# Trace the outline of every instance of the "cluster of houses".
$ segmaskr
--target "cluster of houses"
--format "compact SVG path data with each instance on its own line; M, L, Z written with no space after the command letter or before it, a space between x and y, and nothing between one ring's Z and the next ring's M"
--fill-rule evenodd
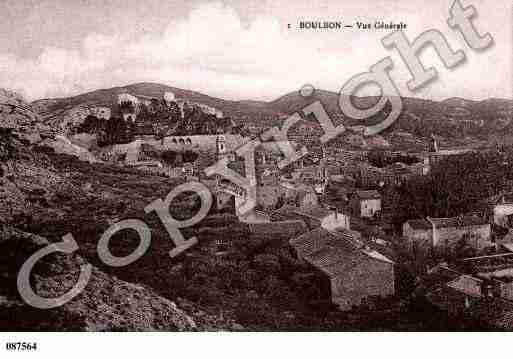
M205 178L202 170L217 160L228 157L234 168L244 168L240 158L236 158L233 151L242 145L248 138L227 134L170 136L160 140L144 138L115 151L125 155L124 160L149 172L164 173L171 177L183 176L201 181L209 187L214 195L217 210L230 210L256 234L284 239L299 264L310 271L318 287L319 300L335 305L339 310L348 310L397 295L397 256L388 241L369 235L366 230L384 223L382 216L383 200L379 189L386 185L397 185L414 176L426 176L433 164L452 153L441 152L434 140L434 150L420 156L417 163L408 165L397 163L379 169L363 162L364 155L362 151L326 150L317 151L312 158L301 159L284 171L279 169L278 164L284 157L277 143L262 144L255 151L257 205L251 212L242 214L236 210L248 197L244 189L221 177ZM473 308L474 313L479 313L492 303L503 310L493 314L495 326L505 316L513 312L513 305L497 305L505 301L513 304L513 232L497 237L495 227L508 228L513 222L513 196L504 195L486 200L484 213L463 215L452 218L418 218L405 221L398 241L412 263L415 273L421 276L437 275L436 285L430 288L428 296L433 303L452 312L461 312ZM179 167L167 167L155 159L154 151L174 150L178 153L194 152L199 154L198 158ZM153 100L126 94L119 96L120 103L131 101L136 112L140 102L150 106ZM187 105L166 92L164 101L177 104L182 115ZM202 111L218 118L222 117L222 113L205 105L196 104ZM329 187L335 188L335 202L331 203L327 195ZM223 252L231 246L226 238L218 243ZM302 131L311 131L303 125Z
M377 190L357 190L350 196L349 205L343 211L323 205L322 196L312 188L309 192L306 185L299 186L301 180L296 180L296 188L279 179L277 183L286 188L287 199L279 209L258 211L256 215L242 219L256 232L287 239L291 251L299 263L310 271L309 281L313 279L318 287L318 300L335 306L341 310L351 310L370 303L397 296L397 279L396 255L385 240L378 240L352 228L353 219L358 219L370 224L375 223L376 215L381 209L381 196ZM486 201L489 206L489 215L467 215L451 218L429 218L409 220L403 224L402 240L413 261L422 265L420 270L427 276L444 270L446 281L436 280L437 287L429 292L428 298L434 303L455 313L492 303L513 302L513 245L509 241L499 242L491 228L496 225L509 223L509 216L513 216L513 198L506 195ZM513 305L501 305L501 312L493 314L496 321L513 312ZM461 256L457 250L470 249L471 257Z
M342 211L323 203L323 196L329 177L325 164L325 152L321 151L321 157L309 164L299 161L287 175L280 175L279 171L264 171L265 175L257 177L257 208L238 219L248 224L252 234L287 242L293 256L315 282L310 284L319 286L317 301L334 306L341 310L350 310L370 302L395 296L395 264L386 245L371 240L358 231L351 229L351 216L367 219L374 219L381 209L381 197L378 191L356 191L351 198L350 206ZM257 151L257 170L260 166L266 170L280 160L279 154L265 147ZM224 205L236 205L235 201L227 201L228 195L220 202ZM226 251L227 243L223 240L222 251ZM276 206L277 198L281 198L281 206ZM231 193L237 198L237 191L232 189ZM244 191L240 188L239 197L244 196Z
M403 235L414 261L424 267L426 287L426 296L431 303L445 310L451 315L462 316L477 320L488 328L513 330L513 236L511 232L511 221L513 214L513 196L509 194L502 194L483 201L481 213L450 218L430 218L406 221L403 226Z
M332 305L341 310L352 310L372 301L376 301L395 296L395 264L386 247L378 244L365 237L359 232L351 229L351 214L341 212L336 209L323 207L318 201L299 201L286 204L273 211L254 211L261 216L253 214L239 220L247 222L251 231L270 240L284 240L288 243L291 253L298 263L309 275L309 285L318 286L320 295L314 299L326 305ZM221 250L226 251L227 243L223 240ZM367 202L364 197L361 202Z
M509 329L513 328L513 237L510 233L500 238L494 233L493 226L509 224L509 217L513 215L513 198L506 195L488 202L490 216L473 214L449 218L429 218L409 220L403 224L402 241L421 278L435 278L426 296L431 302L452 314L469 313L493 327ZM397 295L396 281L397 273L395 262L397 254L390 250L385 241L377 241L365 234L352 228L353 217L370 221L373 213L380 210L381 199L377 191L359 191L352 196L350 210L341 214L338 210L321 207L320 203L300 203L285 205L271 214L270 220L278 225L283 221L303 221L308 231L288 240L291 248L298 259L315 273L316 283L324 287L318 292L341 310L350 310L375 300L380 300Z
M349 310L390 297L397 297L397 279L398 274L396 244L406 251L408 260L413 264L411 268L419 278L436 278L434 287L429 288L427 296L434 304L455 313L471 309L481 319L485 318L493 326L513 328L513 318L508 322L505 318L513 316L513 231L501 235L497 235L497 227L506 228L513 224L513 195L501 195L484 201L485 211L448 218L435 218L431 217L408 220L402 225L402 233L394 238L394 251L390 241L369 235L365 229L381 224L382 198L379 190L363 190L356 187L346 193L344 206L329 206L321 187L312 186L310 181L329 182L342 176L331 176L327 173L329 154L317 165L310 166L299 163L289 175L278 177L279 171L270 180L268 171L262 178L268 181L261 186L273 185L281 187L280 191L274 192L274 196L282 195L284 200L280 208L273 210L265 208L247 222L255 220L258 231L289 235L288 241L291 251L301 264L310 269L318 289L318 295L341 310ZM268 158L261 161L267 165L271 162ZM298 230L291 232L290 227Z
M323 150L318 158L297 162L285 173L277 168L277 164L282 158L280 151L267 145L256 150L257 207L249 213L239 217L240 221L248 224L252 232L271 238L285 239L292 254L308 274L302 273L301 280L308 278L309 286L316 285L317 300L335 306L341 310L349 310L398 295L398 272L397 261L412 263L410 270L420 279L436 277L426 295L433 303L454 313L471 309L477 314L488 308L489 315L493 308L502 308L493 312L494 326L510 314L513 319L513 305L499 304L503 302L513 303L513 231L497 235L497 227L506 228L513 224L513 196L503 195L488 199L483 204L486 210L450 218L418 218L403 222L401 234L378 236L369 234L376 227L383 229L385 220L381 216L384 205L380 186L373 183L375 190L364 189L348 176L341 174L333 163L340 160L339 155L358 163L362 154L345 151L328 152ZM244 198L244 190L227 181L218 181L213 187L218 199L218 207L237 208L237 202ZM422 157L417 166L408 166L408 175L425 175L428 168L441 157L454 155L437 150L434 154ZM397 178L403 178L401 172L404 166L395 165L386 170L392 174L388 183L397 184ZM330 186L336 189L334 197L341 200L331 204L326 194ZM223 242L223 249L230 246Z

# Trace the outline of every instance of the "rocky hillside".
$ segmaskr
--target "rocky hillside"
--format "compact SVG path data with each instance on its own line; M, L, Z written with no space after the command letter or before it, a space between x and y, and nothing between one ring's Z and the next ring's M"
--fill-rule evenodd
M47 330L55 331L84 330L90 331L135 330L195 330L196 326L194 320L169 300L161 297L151 290L140 285L128 283L108 275L93 267L91 278L83 292L63 306L48 310L39 310L26 305L19 297L16 286L16 276L23 263L36 251L50 244L45 238L20 231L13 228L3 226L0 230L0 251L2 258L0 262L0 330L28 330L32 331ZM44 257L37 265L32 273L33 288L41 297L58 297L74 286L81 266L87 262L79 256L56 254Z
M70 155L57 154L47 143L56 139L42 135L46 128L32 107L15 94L0 89L0 195L0 330L206 330L214 327L218 329L233 329L234 323L222 320L203 312L185 300L180 301L192 315L185 312L170 299L163 297L137 280L129 282L121 280L97 266L102 263L96 260L91 279L83 292L62 307L49 310L38 310L26 305L18 294L16 283L18 273L23 263L36 251L52 242L61 241L62 236L69 232L76 234L80 250L73 255L49 255L40 260L34 268L32 282L34 290L43 297L55 297L61 295L74 285L80 264L95 261L97 236L88 235L85 228L79 228L85 223L90 224L95 231L105 229L106 222L123 215L123 210L132 208L126 204L145 206L150 199L132 191L132 200L116 191L121 178L129 178L128 174L121 174L108 184L108 174L115 170L104 169L105 175L101 175L101 169ZM62 232L58 226L63 223L71 226ZM143 180L133 173L134 184Z
M425 147L432 133L439 137L442 143L446 141L448 145L466 145L470 143L487 142L507 142L513 133L513 100L489 99L481 101L473 101L454 97L441 102L412 98L403 98L404 111L399 119L384 135L384 140L396 147ZM125 92L146 96L161 97L165 91L173 91L178 97L212 106L219 109L240 123L263 128L280 123L288 115L300 110L315 100L320 100L333 118L339 120L343 119L346 124L358 124L343 115L338 106L339 93L318 90L309 98L302 97L297 90L270 102L254 101L230 101L212 97L199 93L154 83L140 83L127 86L95 91L70 98L39 100L32 104L45 123L55 129L63 129L68 122L73 122L89 113L92 106L114 106L118 93ZM369 107L378 99L374 97L354 97L356 106ZM376 121L380 119L379 115L370 121ZM354 140L346 141L352 145Z
M197 92L185 90L160 84L150 83L138 83L138 84L99 90L68 98L56 99L43 99L32 102L32 105L47 124L56 124L60 128L64 128L62 124L62 119L66 119L65 123L72 121L78 118L85 117L84 114L89 114L92 107L100 106L113 107L117 102L117 98L118 94L127 92L136 95L141 95L150 97L161 98L165 92L173 92L177 98L185 99L191 102L195 102L207 105L222 110L226 116L238 118L261 118L275 115L274 111L266 106L266 102L250 101L232 101L215 98Z
M72 185L67 175L56 170L44 152L56 143L56 139L51 135L48 127L44 125L38 114L19 96L13 93L0 89L0 152L0 221L5 223L22 221L22 218L49 217L61 215L59 209L51 206L57 200L59 190L65 191L71 196L81 197L80 186Z
M49 136L50 129L33 109L30 104L26 103L19 94L0 88L0 128L9 129L18 136L31 143L37 143L43 138Z

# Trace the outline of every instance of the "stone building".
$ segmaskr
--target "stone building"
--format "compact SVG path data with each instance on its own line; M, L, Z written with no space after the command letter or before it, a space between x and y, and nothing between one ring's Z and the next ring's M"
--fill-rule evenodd
M319 205L319 201L318 196L314 190L312 189L303 189L298 191L296 198L296 206L300 208L307 208L318 207Z
M506 227L513 227L513 194L508 193L506 194L501 194L488 199L485 202L487 212L486 214L490 216L490 220L494 223L501 226Z
M329 296L328 300L333 304L337 305L341 310L348 310L366 303L370 299L387 297L395 295L394 270L394 262L380 253L364 245L358 232L343 229L339 230L328 230L324 228L317 228L289 241L298 259L311 266L325 277L326 288L321 291Z
M350 203L354 215L361 217L372 218L381 212L381 196L378 191L374 190L369 190L365 191L361 190L357 190L351 198Z
M310 207L314 207L319 205L319 199L317 194L313 186L306 185L302 184L298 184L287 182L282 182L280 185L282 189L284 203L297 207L302 208Z
M465 245L470 247L477 251L480 251L493 245L491 238L491 226L486 220L480 217L472 216L460 216L449 218L434 218L428 217L424 220L410 220L403 224L403 235L409 241L411 250L414 255L419 258L423 258L435 256L444 256L453 253L454 250L460 246Z
M427 220L433 225L433 247L436 254L446 253L455 248L459 241L463 240L474 249L478 251L493 245L491 241L491 228L490 224L480 217L468 216L460 216L451 218L432 218L428 217Z

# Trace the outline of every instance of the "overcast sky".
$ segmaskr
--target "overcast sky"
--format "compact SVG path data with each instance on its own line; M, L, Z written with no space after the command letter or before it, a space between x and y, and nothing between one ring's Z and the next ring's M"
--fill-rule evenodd
M456 96L477 99L492 97L512 98L512 54L513 12L510 0L462 0L463 6L474 5L480 15L474 22L480 34L489 32L495 40L495 46L481 53L470 50L459 36L446 24L452 0L276 0L177 1L168 0L0 0L0 86L20 91L29 99L69 96L96 89L146 81L157 82L229 99L272 100L307 83L326 90L338 91L350 77L364 71L387 55L395 61L392 76L402 95L438 99ZM423 31L434 28L443 32L454 49L466 51L467 62L451 71L445 70L432 49L428 49L421 55L426 65L435 65L439 70L439 79L415 94L408 91L405 84L410 76L396 51L385 49L379 40L388 32L347 29L340 31L307 31L294 29L299 20L341 20L345 23L384 21L402 21L408 25L406 35L412 40Z

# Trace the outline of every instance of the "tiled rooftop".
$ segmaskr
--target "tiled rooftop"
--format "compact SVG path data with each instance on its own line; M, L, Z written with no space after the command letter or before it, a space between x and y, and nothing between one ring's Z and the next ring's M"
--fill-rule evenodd
M374 190L357 190L356 193L357 197L361 199L377 199L381 198L381 196L378 191Z
M475 216L459 216L461 217L441 218L432 218L430 217L427 219L434 223L436 228L441 228L458 227L471 226L484 225L488 222L483 218Z
M323 228L318 228L291 240L290 244L294 247L300 256L313 265L329 275L335 275L344 271L349 270L357 263L362 261L371 259L393 264L394 262L378 252L364 246L363 242L359 238L359 232L342 229L335 231L330 231Z

